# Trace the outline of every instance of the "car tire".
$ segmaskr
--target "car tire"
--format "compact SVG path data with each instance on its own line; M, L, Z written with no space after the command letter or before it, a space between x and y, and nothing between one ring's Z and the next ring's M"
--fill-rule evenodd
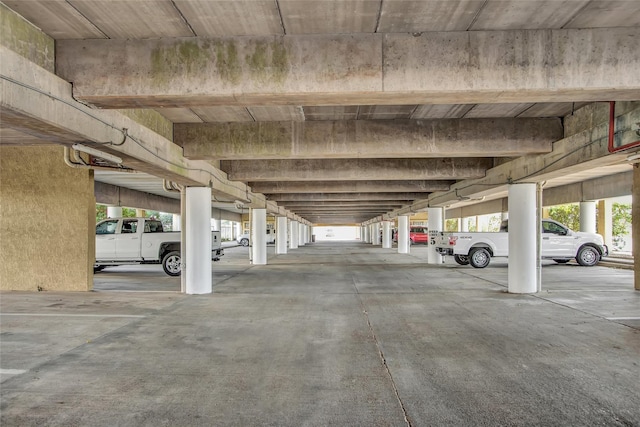
M554 262L561 264L565 264L569 262L571 260L567 259L553 259Z
M162 260L162 266L165 273L170 276L180 276L181 272L181 255L179 251L171 251L164 256Z
M488 266L490 262L491 256L489 251L485 248L479 247L481 248L472 248L468 255L470 265L476 268L484 268Z
M415 245L414 239L413 241L411 238L409 244L411 245Z
M600 260L600 255L599 251L595 248L591 246L583 246L578 252L576 257L576 261L582 266L595 266Z
M104 265L98 265L93 267L94 273L101 271L105 268L107 267Z
M249 239L245 238L244 238L240 240L240 245L245 247L249 246Z
M464 255L454 255L454 261L460 265L469 265L469 257Z

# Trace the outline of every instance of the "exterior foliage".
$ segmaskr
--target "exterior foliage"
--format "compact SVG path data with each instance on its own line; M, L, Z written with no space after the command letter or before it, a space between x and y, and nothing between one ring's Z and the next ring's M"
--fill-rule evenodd
M624 236L630 234L632 221L631 208L631 204L613 203L612 206L612 232L613 236Z
M565 204L567 205L562 205L551 207L548 212L550 218L563 224L567 226L573 230L580 230L580 209L578 204Z

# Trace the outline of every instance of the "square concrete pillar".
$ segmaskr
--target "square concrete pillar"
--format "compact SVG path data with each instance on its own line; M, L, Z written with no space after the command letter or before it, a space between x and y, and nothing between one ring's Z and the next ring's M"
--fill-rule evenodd
M90 291L93 285L93 264L95 260L95 227L96 219L93 170L72 168L64 163L62 146L14 147L2 146L0 158L0 198L1 202L0 219L0 290L45 291Z

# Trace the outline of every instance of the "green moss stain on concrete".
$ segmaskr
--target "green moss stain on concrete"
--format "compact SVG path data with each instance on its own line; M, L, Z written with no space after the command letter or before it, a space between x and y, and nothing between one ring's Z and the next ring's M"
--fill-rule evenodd
M229 40L219 41L214 43L216 58L216 68L221 79L229 83L236 85L241 82L242 68L238 56L238 50L235 41Z
M272 70L274 81L281 83L283 83L287 77L289 72L289 62L287 50L282 42L276 42L278 41L272 43Z
M168 140L173 141L173 123L157 112L153 110L143 109L122 109L124 110L119 110L122 114L157 133Z
M259 40L247 42L230 39L218 39L216 40L198 42L191 40L181 40L170 45L161 45L151 51L151 69L153 78L156 85L161 87L166 86L177 80L192 77L203 79L210 77L218 78L224 83L235 86L242 84L243 77L248 77L260 83L283 84L288 76L290 67L288 52L282 40Z
M23 18L5 6L4 4L0 3L0 44L12 50L51 72L55 72L55 41Z
M274 41L270 43L259 41L253 45L253 52L245 57L250 72L253 78L263 83L271 82L279 84L283 84L289 72L288 54L286 49L281 41Z
M195 41L191 40L182 40L168 46L161 46L154 48L151 52L151 66L155 82L159 85L166 85L173 79L180 78L184 78L197 75L208 69L212 60L208 44L202 46Z
M267 61L268 59L267 44L263 42L257 42L254 47L252 55L247 55L246 60L249 66L250 71L254 77L264 80L266 76L267 72L268 65Z

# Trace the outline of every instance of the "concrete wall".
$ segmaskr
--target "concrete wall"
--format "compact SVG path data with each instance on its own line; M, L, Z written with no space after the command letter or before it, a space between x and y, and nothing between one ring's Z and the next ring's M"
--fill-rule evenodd
M95 205L93 172L85 169L72 169L63 162L63 148L56 146L41 146L37 147L0 147L0 256L0 289L29 291L46 290L86 291L92 289L95 246Z

